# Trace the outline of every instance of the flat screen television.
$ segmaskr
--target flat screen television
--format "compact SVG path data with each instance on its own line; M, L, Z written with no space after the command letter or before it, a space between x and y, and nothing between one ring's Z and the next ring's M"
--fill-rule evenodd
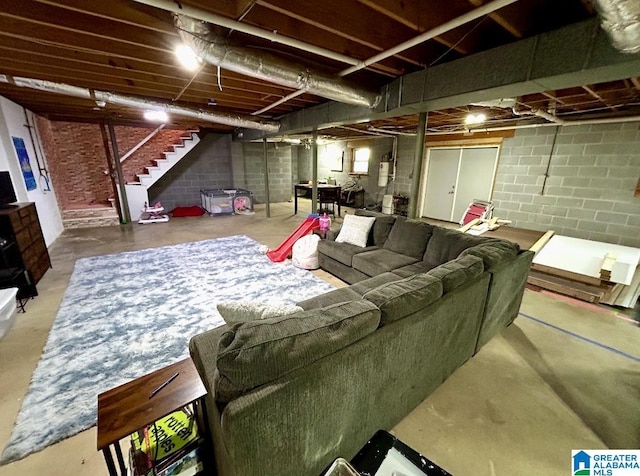
M0 208L6 208L12 203L16 202L17 200L14 188L11 179L9 171L0 171Z

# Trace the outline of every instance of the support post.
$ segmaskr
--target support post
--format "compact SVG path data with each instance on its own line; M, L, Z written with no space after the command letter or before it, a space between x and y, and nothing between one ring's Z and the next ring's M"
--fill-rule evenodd
M408 218L416 218L418 206L417 205L422 169L425 140L425 134L427 122L427 112L422 112L419 116L419 120L416 137L414 161L413 165L411 185L408 208Z
M311 212L314 213L318 210L318 159L317 136L317 128L314 128L313 131L312 142L311 146L312 154L312 201Z
M124 218L124 223L131 222L131 217L129 211L128 203L124 178L119 154L113 122L109 119L108 125L111 144L113 150L115 167L119 185L122 202L121 206Z
M270 205L269 184L269 180L268 157L268 146L267 139L263 137L264 169L265 193L265 201L266 205L265 210L266 214L266 218L270 218Z
M120 199L118 192L115 176L116 174L113 163L109 146L109 141L106 130L105 123L100 121L100 129L102 137L104 150L105 150L107 165L113 193L114 193L115 205L118 214L119 220L121 224L125 223L125 219L123 215L123 210L126 208L121 206Z

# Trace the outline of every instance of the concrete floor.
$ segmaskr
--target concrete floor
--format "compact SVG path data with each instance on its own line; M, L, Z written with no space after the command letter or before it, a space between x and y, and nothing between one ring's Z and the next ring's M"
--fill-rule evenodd
M555 296L526 290L521 312L530 317L520 317L455 373L391 431L400 439L457 476L568 474L572 448L640 448L640 329L633 323L616 317L610 308L587 305ZM245 234L273 248L304 219L304 206L298 216L292 216L292 204L274 204L270 219L265 218L264 207L257 207L255 215L172 219L169 223L65 231L49 248L53 265L38 285L39 296L30 302L0 344L0 447L4 448L64 293L76 258L134 250L238 234ZM0 476L29 475L107 475L102 454L96 452L96 432L95 427L22 460L0 468ZM321 270L317 275L339 287L345 285Z

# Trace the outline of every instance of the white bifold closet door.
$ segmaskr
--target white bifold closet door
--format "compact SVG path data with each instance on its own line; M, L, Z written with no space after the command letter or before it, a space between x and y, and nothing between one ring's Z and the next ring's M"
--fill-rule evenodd
M492 193L499 148L494 146L492 147L443 148L430 148L428 152L426 175L423 179L425 187L421 216L446 221L459 222L462 218L470 203L474 200L481 200L490 201Z

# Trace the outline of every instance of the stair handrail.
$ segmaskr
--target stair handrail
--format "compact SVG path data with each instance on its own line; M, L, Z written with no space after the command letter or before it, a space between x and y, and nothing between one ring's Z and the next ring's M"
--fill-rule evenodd
M144 145L156 135L164 128L166 124L160 124L157 128L144 138L137 144L120 158L120 163L122 163L129 157Z

